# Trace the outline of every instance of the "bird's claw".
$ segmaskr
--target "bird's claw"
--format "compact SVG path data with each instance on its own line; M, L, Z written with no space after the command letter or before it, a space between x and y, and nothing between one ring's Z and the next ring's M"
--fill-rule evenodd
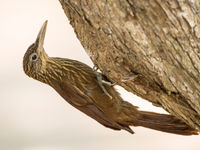
M111 99L112 99L112 97L105 88L103 84L110 85L108 86L112 86L116 85L108 81L103 80L102 78L102 74L96 70L98 70L99 69L95 66L94 65L93 70L97 78L98 83L100 87L107 96Z
M122 82L126 82L132 80L133 80L139 76L138 74L132 74L131 76L127 76L122 78L121 81Z
M111 86L117 85L115 84L118 82L112 83L108 81L102 80L102 84L103 83L107 85L113 87Z
M95 74L98 70L98 67L94 66L92 67L94 68L92 68Z
M94 72L97 78L98 83L100 87L107 96L111 99L112 99L112 97L105 88L103 84L110 86L112 86L116 85L117 82L113 83L112 83L108 81L103 80L102 78L102 74L99 72L98 71L98 67L94 66L93 69ZM131 76L127 76L122 78L121 81L122 82L126 82L132 80L133 80L139 76L138 74L132 74Z

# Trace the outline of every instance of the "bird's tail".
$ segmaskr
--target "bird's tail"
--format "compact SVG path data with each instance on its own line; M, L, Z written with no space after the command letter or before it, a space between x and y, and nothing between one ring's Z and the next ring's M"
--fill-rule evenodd
M197 130L194 129L190 127L186 124L180 120L171 115L164 114L160 114L151 112L140 111L140 116L137 121L135 125L141 126L157 130L165 132L177 134L184 135L189 135L198 134Z
M131 109L130 106L135 107L130 104L128 106L127 104L123 106L128 108L125 108L126 115L128 115L128 121L126 121L127 125L130 126L141 126L152 129L165 132L182 135L198 135L198 131L192 128L182 121L171 115L155 113L154 112L140 111L134 108L135 109ZM139 115L136 115L137 114Z

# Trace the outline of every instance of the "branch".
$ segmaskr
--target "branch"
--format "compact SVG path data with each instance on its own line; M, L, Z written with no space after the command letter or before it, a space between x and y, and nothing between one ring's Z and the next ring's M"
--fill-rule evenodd
M113 82L116 82L127 90L153 103L154 105L162 107L170 113L185 122L192 127L200 130L200 64L200 9L200 4L197 0L193 2L188 0L183 1L177 0L172 1L168 0L164 1L160 0L107 0L96 1L90 0L59 0L70 22L73 27L78 38L95 65ZM124 79L131 77L137 75L139 76L133 80L129 80L121 82Z

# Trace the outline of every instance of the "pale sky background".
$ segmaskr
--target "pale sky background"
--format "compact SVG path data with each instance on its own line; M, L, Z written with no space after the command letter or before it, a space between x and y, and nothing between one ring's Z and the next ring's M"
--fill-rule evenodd
M0 49L1 53L0 64L0 141L0 150L113 150L125 150L127 149L142 150L150 149L155 150L200 150L200 136L181 136L159 132L139 127L131 127L137 133L132 135L125 131L116 131L106 128L77 110L64 101L52 88L46 85L27 77L23 72L22 63L23 56L27 48L35 39L41 26L46 19L49 20L44 47L49 56L67 57L81 61L92 66L92 64L76 37L64 13L58 0L16 0L10 1L4 0L0 0ZM126 92L122 91L123 98L134 103L139 103L144 107L142 109L157 110L151 107L151 104L141 103L142 100Z

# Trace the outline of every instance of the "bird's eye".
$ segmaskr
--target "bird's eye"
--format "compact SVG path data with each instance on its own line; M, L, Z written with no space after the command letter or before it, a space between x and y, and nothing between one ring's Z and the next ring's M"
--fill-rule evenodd
M36 61L37 59L37 55L38 54L35 53L31 54L30 58L32 61Z

